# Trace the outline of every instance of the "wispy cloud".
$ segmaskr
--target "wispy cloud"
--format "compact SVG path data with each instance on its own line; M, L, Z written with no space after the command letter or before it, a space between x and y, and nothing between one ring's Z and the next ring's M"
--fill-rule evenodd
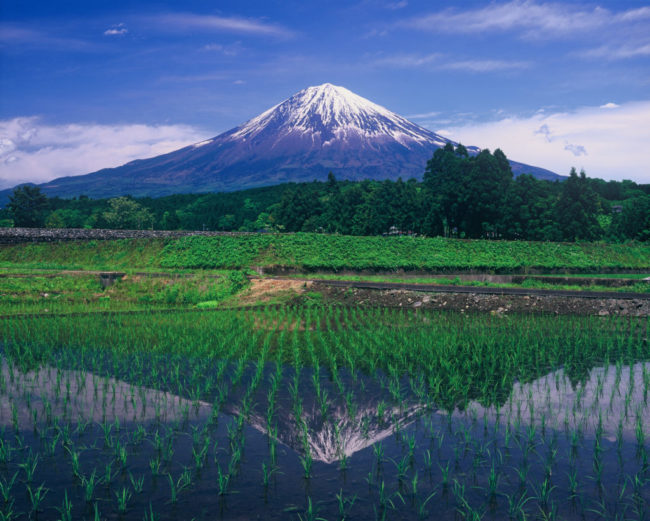
M577 53L578 56L585 58L595 59L618 60L635 58L645 56L650 56L650 42L644 42L644 43L617 45L605 45ZM648 29L650 32L650 27Z
M398 54L382 56L373 59L369 61L369 65L373 67L386 68L393 68L416 69L426 68L442 70L455 70L471 72L490 72L520 70L529 68L532 65L527 61L490 59L476 59L468 60L460 59L441 53L432 53L428 54Z
M467 123L447 127L449 138L465 143L493 149L500 148L512 159L547 168L562 174L568 174L571 167L584 168L588 175L608 179L630 179L650 184L650 173L647 168L647 144L650 140L650 100L617 105L608 103L599 107L585 107L569 112L540 112L528 117L508 117L488 122Z
M566 150L570 152L575 156L577 157L584 156L588 155L586 150L584 146L580 145L578 145L566 142L564 148L564 150Z
M186 125L151 125L133 124L115 125L81 124L49 125L43 123L36 117L23 117L0 121L0 188L7 188L23 182L44 182L57 177L84 174L104 168L117 166L133 160L159 155L205 139L208 132Z
M434 118L439 115L440 115L440 112L434 111L432 112L423 113L411 114L406 116L407 119L425 119Z
M80 39L63 36L55 34L51 31L42 30L31 27L27 27L19 24L0 23L0 44L19 50L23 50L26 48L43 48L55 51L93 51L99 47L94 44Z
M519 70L530 68L530 63L523 61L491 60L464 60L447 63L441 66L441 68L449 70L457 70L473 72L491 72L496 71Z
M227 71L223 73L217 72L210 72L203 74L172 75L165 75L158 78L158 82L163 83L194 83L209 82L232 81L232 73Z
M267 22L263 20L239 17L229 17L190 13L185 13L171 13L161 14L151 17L150 21L154 22L160 30L167 32L174 32L192 30L196 30L208 32L224 32L284 38L294 37L294 32L280 25Z
M650 20L650 7L632 9L616 13L601 7L586 8L583 4L574 4L554 2L539 2L532 0L515 0L499 3L494 2L484 7L464 10L452 8L403 20L398 25L431 32L464 33L476 33L513 31L528 37L550 37L569 36L614 25L631 24Z
M440 53L432 53L428 54L399 54L383 56L370 60L370 65L380 67L411 68L419 68L423 66L427 66L432 64L439 60L444 55Z
M392 10L396 10L404 8L408 6L408 1L406 0L400 0L398 1L390 2L385 5L386 8Z
M231 44L223 44L213 43L204 45L201 49L202 51L211 52L222 54L225 56L235 56L241 53L243 49L241 42L235 42Z
M105 30L103 34L109 36L117 36L124 35L128 33L128 30L123 22L118 24L112 25L111 27Z

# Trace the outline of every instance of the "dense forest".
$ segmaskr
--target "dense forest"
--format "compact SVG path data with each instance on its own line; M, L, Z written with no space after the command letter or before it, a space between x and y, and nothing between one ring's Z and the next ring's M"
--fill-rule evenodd
M182 194L158 198L140 198L122 197L96 200L83 196L71 199L47 198L37 187L23 186L15 190L8 205L0 213L0 226L180 229L240 231L305 231L354 235L411 234L453 237L557 241L594 240L625 241L650 239L650 185L640 185L630 181L607 181L589 178L573 169L565 182L540 181L529 175L513 177L507 158L501 150L470 155L465 147L448 145L436 151L428 163L421 183L414 179L391 181L338 181L330 174L328 181L298 184L291 183L230 193Z

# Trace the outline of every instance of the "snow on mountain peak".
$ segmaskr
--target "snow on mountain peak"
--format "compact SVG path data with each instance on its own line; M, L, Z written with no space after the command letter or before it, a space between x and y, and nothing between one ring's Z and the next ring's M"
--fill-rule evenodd
M343 87L327 83L316 86L308 87L235 129L231 135L231 139L250 139L264 135L267 131L282 135L309 134L324 146L335 140L347 141L351 139L393 140L408 148L415 143L419 145L430 144L441 146L447 143L445 139L366 99Z

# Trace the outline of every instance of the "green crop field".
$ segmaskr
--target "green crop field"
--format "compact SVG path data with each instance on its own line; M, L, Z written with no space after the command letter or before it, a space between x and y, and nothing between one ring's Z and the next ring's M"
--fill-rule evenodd
M26 244L1 247L0 252L0 267L67 269L177 270L190 269L239 269L254 266L279 266L311 271L324 270L421 270L432 271L481 270L504 273L534 269L545 271L562 270L590 273L606 270L650 270L650 245L642 243L617 244L597 243L556 243L513 241L497 241L402 237L356 237L300 233L296 234L255 234L240 236L194 237L169 240L141 240L93 241L82 243Z

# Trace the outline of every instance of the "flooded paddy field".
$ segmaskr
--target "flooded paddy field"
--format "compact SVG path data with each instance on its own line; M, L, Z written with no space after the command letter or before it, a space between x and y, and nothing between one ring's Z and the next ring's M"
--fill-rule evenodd
M649 519L650 494L650 369L649 320L631 317L501 316L432 311L299 307L295 308L158 315L10 319L0 324L0 519L364 519Z

